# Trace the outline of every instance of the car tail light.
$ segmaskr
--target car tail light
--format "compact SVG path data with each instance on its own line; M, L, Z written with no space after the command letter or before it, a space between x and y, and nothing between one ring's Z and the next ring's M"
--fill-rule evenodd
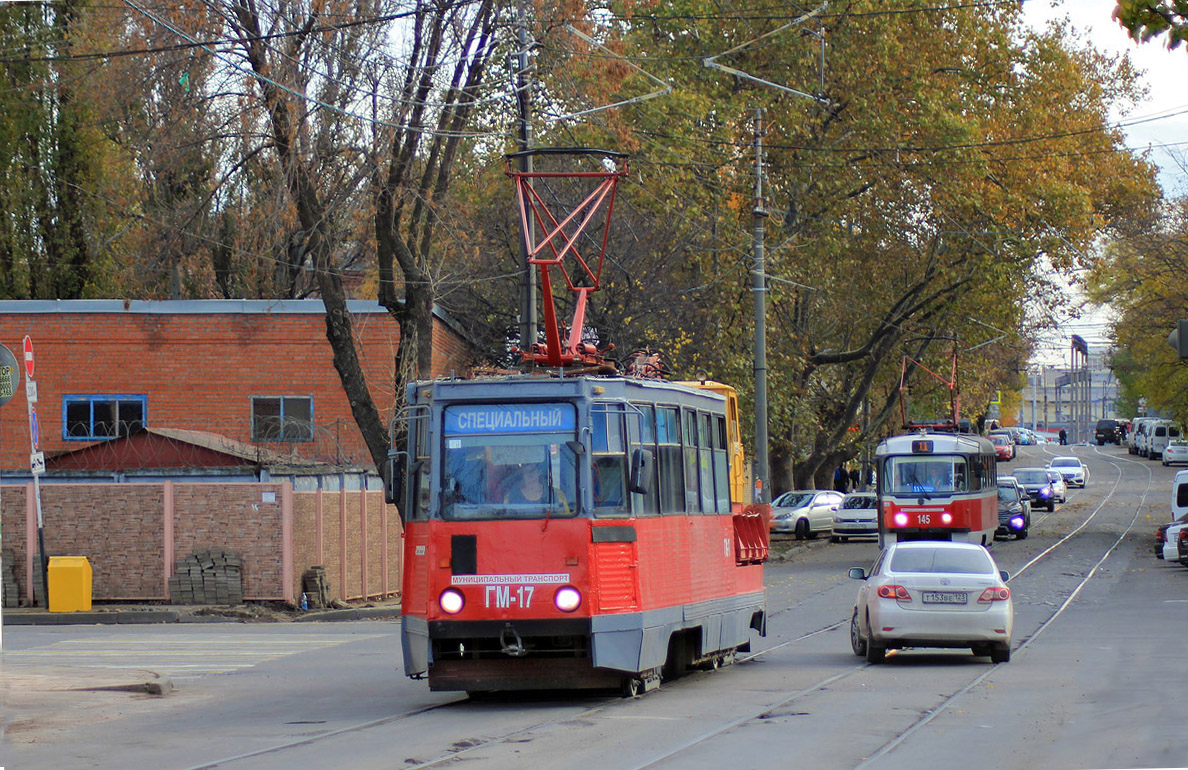
M989 587L984 590L978 600L980 602L986 602L1003 601L1010 598L1010 592L1008 587Z
M447 588L441 594L439 598L439 605L444 612L451 615L456 615L465 607L465 600L461 592L453 588Z
M896 512L893 517L893 523L895 526L902 527L906 526L908 522L908 515L903 512Z
M573 612L581 605L581 595L577 588L570 586L563 586L556 591L554 598L555 607L564 612Z
M1182 528L1179 533L1178 539L1181 541L1188 540L1188 529L1184 529Z
M1162 543L1166 541L1166 532L1164 528L1158 528L1157 531L1157 542Z
M899 585L890 584L879 586L877 590L877 595L881 598L894 599L898 601L911 601L911 596L905 587Z

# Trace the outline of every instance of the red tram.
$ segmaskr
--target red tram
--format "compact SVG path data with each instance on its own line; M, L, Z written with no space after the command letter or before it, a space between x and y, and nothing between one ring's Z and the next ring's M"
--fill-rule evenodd
M995 447L988 439L973 434L925 431L891 437L881 442L875 452L878 481L880 546L907 540L955 540L990 545L997 527L997 475Z
M767 558L766 521L741 506L741 452L734 390L711 382L700 387L632 377L512 375L477 379L416 382L408 390L409 425L402 512L405 519L402 640L406 675L427 680L432 690L486 690L622 687L632 694L694 665L714 665L749 645L751 630L765 635L765 599L762 562Z

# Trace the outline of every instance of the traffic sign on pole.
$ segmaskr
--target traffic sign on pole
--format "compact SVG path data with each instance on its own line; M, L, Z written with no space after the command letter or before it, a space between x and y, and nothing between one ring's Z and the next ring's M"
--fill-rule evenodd
M34 358L32 341L30 336L26 335L23 341L24 363L27 378L32 378L34 375Z
M29 412L29 418L31 441L32 447L35 451L38 447L39 439L39 422L34 408L30 407Z

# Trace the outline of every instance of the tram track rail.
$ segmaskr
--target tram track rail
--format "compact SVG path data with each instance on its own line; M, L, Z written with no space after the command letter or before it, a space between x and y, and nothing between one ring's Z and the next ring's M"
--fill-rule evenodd
M693 736L629 766L633 770L656 767L737 728L762 719L791 704L811 697L870 668L871 664L863 662L777 697L698 735ZM435 756L402 765L410 770L422 770L465 760L483 750L522 739L526 735L592 717L612 709L624 702L621 698L608 697L599 703L461 746L456 746ZM230 767L241 761L283 752L353 733L377 729L387 725L454 708L470 702L469 697L449 701L343 727L323 733L280 742L260 749L191 766L184 770L207 770ZM1051 613L1013 651L1014 655L1024 654L1071 605L1134 528L1150 493L1153 481L1150 468L1146 466L1147 484L1128 524ZM866 757L856 768L863 768L892 752L931 723L993 674L999 664L988 666L977 675L941 697L935 706ZM1120 461L1144 467L1137 461L1106 457L1106 461L1119 471L1109 492L1077 526L1029 560L1010 577L1012 581L1067 545L1093 521L1114 498L1125 476ZM847 626L848 616L767 648L737 657L736 662L745 664ZM790 611L806 599L779 610L773 616Z

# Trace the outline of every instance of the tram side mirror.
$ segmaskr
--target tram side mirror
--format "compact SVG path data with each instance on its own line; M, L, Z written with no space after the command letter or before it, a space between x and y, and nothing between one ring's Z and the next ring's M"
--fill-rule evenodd
M565 443L566 447L576 456L582 456L586 450L584 446L580 441L570 440Z
M632 493L643 494L647 493L651 486L654 461L653 451L646 449L638 448L633 451L629 483L629 488Z

